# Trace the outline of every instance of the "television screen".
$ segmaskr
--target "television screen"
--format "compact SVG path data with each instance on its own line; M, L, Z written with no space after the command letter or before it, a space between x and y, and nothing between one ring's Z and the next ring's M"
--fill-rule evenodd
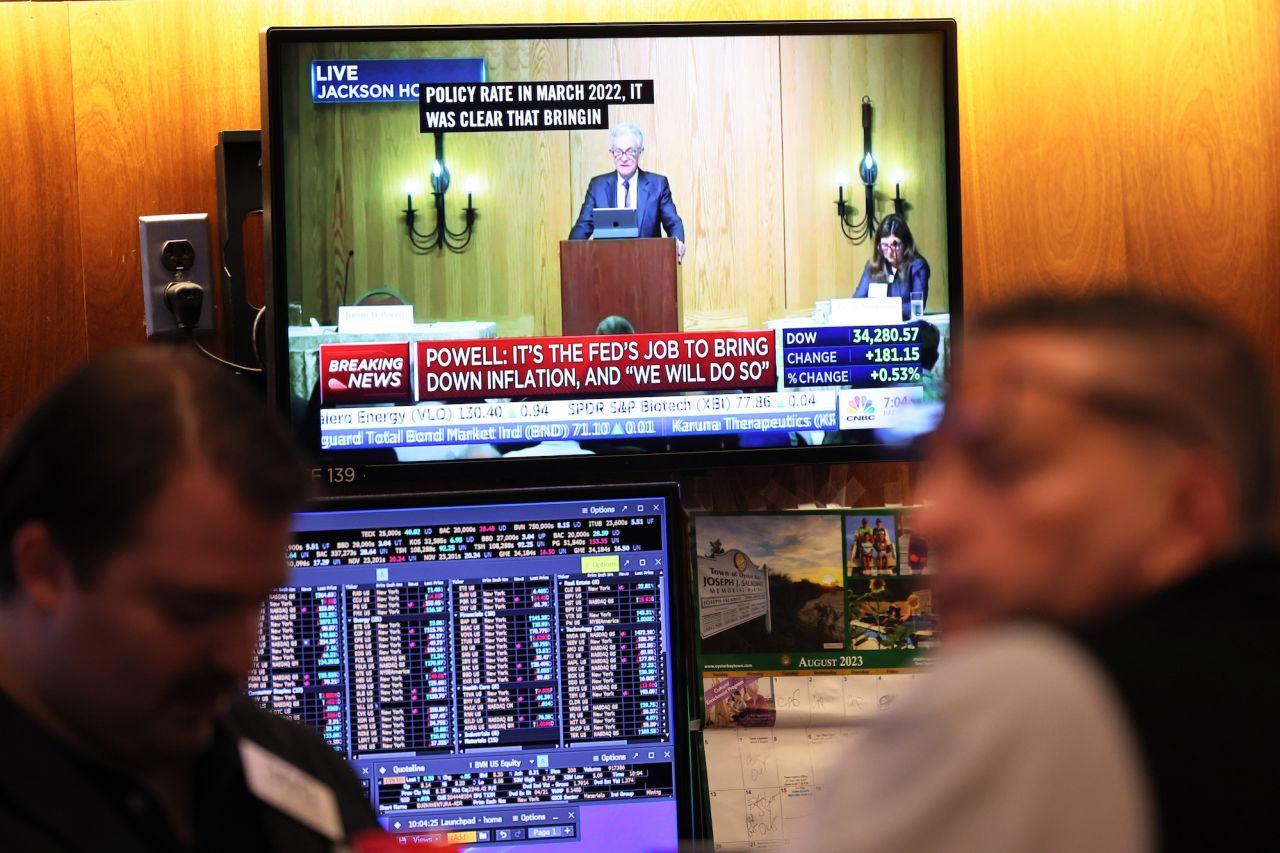
M263 40L273 319L269 345L274 393L312 449L328 460L422 461L697 452L701 463L757 451L816 461L833 448L878 447L927 423L945 382L952 323L961 310L954 22L912 21L267 30Z
M265 605L258 659L247 689L264 707L311 725L352 764L383 827L392 834L494 849L651 851L672 850L693 832L681 610L679 508L675 487L649 485L610 490L454 497L447 503L408 497L332 503L295 516L290 585L275 591Z

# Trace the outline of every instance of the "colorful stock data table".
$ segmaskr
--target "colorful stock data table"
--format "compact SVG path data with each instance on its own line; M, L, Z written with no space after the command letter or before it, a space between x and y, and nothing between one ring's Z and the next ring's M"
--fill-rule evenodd
M492 502L467 506L347 506L296 515L289 585L276 591L264 607L262 640L247 691L265 707L311 725L353 765L383 826L393 833L452 841L483 849L540 842L568 850L652 850L674 845L681 832L679 790L688 791L688 766L677 720L686 722L670 647L676 620L670 565L673 492L658 491L618 498Z

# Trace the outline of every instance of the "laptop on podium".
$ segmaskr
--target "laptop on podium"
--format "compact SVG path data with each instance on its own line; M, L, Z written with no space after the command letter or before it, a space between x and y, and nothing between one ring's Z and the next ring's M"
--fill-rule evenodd
M639 238L637 211L631 208L593 208L594 231L592 236L596 239L606 239Z

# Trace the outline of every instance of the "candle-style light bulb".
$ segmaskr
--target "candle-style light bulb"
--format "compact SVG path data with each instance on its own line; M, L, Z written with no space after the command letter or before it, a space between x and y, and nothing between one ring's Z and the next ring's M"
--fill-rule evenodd
M433 160L431 171L432 171L431 183L433 192L443 194L448 190L450 183L450 174L448 169L440 159Z
M471 177L464 181L463 187L467 194L467 208L473 207L473 194L480 191L481 187L481 183L479 179L475 177Z
M412 209L412 196L421 192L421 184L415 178L409 178L404 181L402 188L406 196L406 210Z
M900 216L904 214L905 206L901 193L901 184L905 177L904 172L900 169L896 169L893 175L893 179L895 188L895 192L893 200L894 212Z
M870 150L867 150L860 164L859 171L861 180L865 185L870 186L875 185L878 175L878 166Z

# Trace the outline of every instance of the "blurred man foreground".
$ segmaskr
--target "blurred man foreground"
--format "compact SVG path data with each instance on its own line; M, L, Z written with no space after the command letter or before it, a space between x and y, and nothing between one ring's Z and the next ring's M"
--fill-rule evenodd
M238 693L254 659L261 604L285 579L291 514L306 493L308 474L278 422L238 381L188 353L158 347L110 352L77 369L40 402L13 431L0 454L0 732L5 744L0 762L0 848L18 851L328 851L375 823L367 798L343 761L313 731L259 709Z
M839 763L841 778L801 850L1026 853L1266 849L1275 845L1271 816L1280 761L1280 685L1272 661L1280 619L1280 573L1266 533L1274 510L1276 435L1267 379L1252 353L1229 328L1197 311L1135 296L1109 295L1081 299L1035 298L989 312L968 331L951 403L933 444L921 489L929 506L917 516L938 570L936 589L951 641L937 669L914 696Z

